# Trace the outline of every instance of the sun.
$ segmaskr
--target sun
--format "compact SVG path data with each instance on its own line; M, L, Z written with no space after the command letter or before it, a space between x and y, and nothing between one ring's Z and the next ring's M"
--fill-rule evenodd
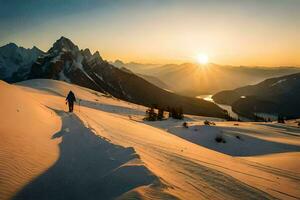
M205 54L201 54L203 53L197 55L197 61L201 64L207 64L209 59L207 55Z

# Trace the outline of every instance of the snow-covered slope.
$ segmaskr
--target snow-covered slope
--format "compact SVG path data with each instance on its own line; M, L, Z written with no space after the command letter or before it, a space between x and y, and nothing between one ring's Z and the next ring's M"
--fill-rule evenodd
M300 197L300 168L299 153L300 149L299 129L295 126L272 123L247 123L225 122L219 119L191 116L186 116L189 128L183 128L182 121L172 120L166 120L158 122L145 123L142 119L146 108L110 97L94 91L59 81L45 80L31 80L12 86L1 83L1 90L10 92L0 99L6 99L5 107L10 108L5 112L17 117L19 113L12 109L21 104L28 110L41 107L43 113L24 114L20 119L25 125L29 121L34 121L36 126L42 126L41 130L48 130L37 133L15 126L15 128L25 131L21 133L16 131L13 136L0 125L1 138L5 136L16 140L14 146L2 141L0 148L1 161L0 176L4 181L0 181L1 187L5 190L0 190L1 200L13 196L17 199L108 199L112 198L129 199L284 199L296 199ZM50 161L34 160L38 152L32 151L32 158L24 156L34 166L40 163L36 168L39 173L32 173L31 181L18 175L11 174L7 175L4 171L9 170L15 173L18 162L11 162L9 166L2 163L3 159L9 160L11 153L22 156L24 152L20 144L25 141L33 139L32 133L35 139L42 140L38 151L54 155ZM75 106L75 113L71 114L65 112L67 108L64 102L66 94L72 88L80 104ZM222 131L226 143L215 143L215 138ZM216 126L204 126L203 121L207 119L215 122ZM11 127L16 119L12 117L4 121ZM45 118L54 128L38 122ZM21 168L19 174L26 174L31 168ZM240 156L248 157L235 157L231 151L241 152ZM10 95L14 96L15 90L19 96L15 96L13 101L8 101ZM50 149L45 145L44 141L52 145ZM237 133L241 139L236 138ZM60 130L56 131L57 125ZM23 99L27 99L23 104Z
M40 102L33 99L30 94L25 93L22 89L4 82L0 80L0 112L0 172L0 199L6 199L10 197L25 186L29 182L37 176L42 173L57 160L59 153L58 144L60 140L51 140L52 135L61 129L61 120L53 111L49 109Z

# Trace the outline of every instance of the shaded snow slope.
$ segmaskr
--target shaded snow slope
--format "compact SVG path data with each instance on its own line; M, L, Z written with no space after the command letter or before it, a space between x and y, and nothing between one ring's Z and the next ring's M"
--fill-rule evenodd
M146 108L106 96L100 93L73 85L57 81L45 80L33 80L20 83L17 87L33 101L47 106L49 112L55 110L61 119L62 129L50 133L47 141L61 141L58 147L60 151L55 161L51 162L46 169L34 176L30 183L26 178L22 188L18 193L11 191L17 200L34 195L39 199L96 199L106 199L118 197L122 199L274 199L295 199L300 198L299 189L300 185L299 148L300 141L294 126L260 123L240 123L236 127L233 122L224 122L219 119L191 116L185 117L191 127L187 129L182 127L182 121L172 120L167 120L159 122L147 123L141 120ZM81 100L81 105L76 104L74 114L65 113L67 107L64 103L66 94L71 88L74 92L77 98ZM212 141L217 134L219 130L227 130L227 143L222 144ZM243 147L243 153L249 157L235 157L224 154L226 149L231 151ZM215 122L217 126L207 127L202 125L205 118ZM244 141L239 141L235 138L231 138L238 131ZM260 145L274 150L266 152L263 147L255 148ZM18 151L17 146L10 151ZM280 143L279 147L272 143ZM4 183L12 182L7 179ZM222 148L218 145L227 145Z

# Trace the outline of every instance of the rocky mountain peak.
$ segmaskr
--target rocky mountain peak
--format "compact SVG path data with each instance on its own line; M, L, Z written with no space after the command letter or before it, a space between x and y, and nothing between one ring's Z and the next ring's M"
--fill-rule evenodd
M36 47L30 48L26 48L17 46L15 43L10 43L6 45L1 47L0 48L0 79L3 79L10 82L15 81L19 81L23 80L23 76L25 80L25 78L29 72L32 65L36 60L39 56L43 54L43 52ZM13 76L14 72L15 73L17 74Z
M35 46L34 46L30 49L35 50L41 50Z
M97 51L92 55L92 59L96 59L102 61L103 61L102 57L101 57L99 52Z
M125 66L125 63L122 61L118 59L116 60L113 62L112 61L112 65L113 65L118 68L121 68Z
M18 46L14 43L11 42L2 47L3 48L17 48Z
M94 65L100 64L104 61L100 55L101 54L97 51L93 54L91 55L90 51L88 49L84 49L86 50L82 51L83 56L87 59L87 62L92 66L96 66Z
M17 51L18 47L15 43L10 43L5 45L1 47L0 48L0 55L1 53L0 58L1 56L5 56L7 57L13 54Z
M117 60L116 59L114 63L123 65L126 64L122 61L118 59Z
M53 52L59 52L63 51L67 52L68 51L74 52L75 50L75 52L79 51L79 50L78 46L74 44L71 40L67 38L62 36L62 37L55 42L52 47L52 49L51 47L49 51L50 53Z
M86 58L89 59L93 56L92 55L89 49L87 48L83 50L81 50L82 55Z

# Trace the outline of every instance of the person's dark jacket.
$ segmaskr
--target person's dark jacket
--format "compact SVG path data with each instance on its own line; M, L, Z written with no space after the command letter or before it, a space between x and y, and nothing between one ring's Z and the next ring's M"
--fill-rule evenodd
M68 103L72 103L77 101L76 100L74 93L71 91L70 91L66 99L68 102Z

